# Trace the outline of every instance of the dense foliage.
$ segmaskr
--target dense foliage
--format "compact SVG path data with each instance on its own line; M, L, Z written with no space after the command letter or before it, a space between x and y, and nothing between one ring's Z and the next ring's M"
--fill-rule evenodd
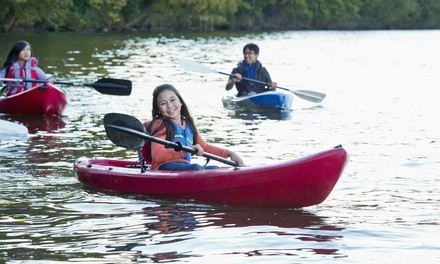
M121 30L160 31L191 30L196 31L225 30L280 30L303 29L440 29L440 1L434 0L42 0L38 1L26 0L0 0L0 10L1 32L7 32L24 30L43 31L98 31Z

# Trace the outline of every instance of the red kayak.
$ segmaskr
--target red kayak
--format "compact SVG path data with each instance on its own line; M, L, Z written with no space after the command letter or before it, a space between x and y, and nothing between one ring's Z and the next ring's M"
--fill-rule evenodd
M311 155L272 165L263 166L232 168L224 168L217 170L195 171L153 171L147 170L142 173L138 162L102 158L98 159L81 158L76 160L74 164L74 170L79 181L89 187L129 194L139 194L154 198L178 200L186 200L211 204L245 207L298 208L320 204L326 199L339 179L348 160L348 155L344 148L340 146Z
M41 86L32 88L23 92L11 96L5 97L0 99L0 113L12 114L35 115L61 115L68 103L65 93L55 86L48 83Z

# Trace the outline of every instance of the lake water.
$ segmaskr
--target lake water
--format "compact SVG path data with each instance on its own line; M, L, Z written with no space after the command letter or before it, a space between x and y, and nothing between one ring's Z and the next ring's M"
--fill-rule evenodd
M1 138L0 148L0 263L149 263L153 262L218 263L440 263L440 130L438 121L440 96L440 30L428 31L301 31L237 34L233 33L156 35L74 34L0 34L0 56L3 61L14 40L25 39L30 42L42 68L59 80L85 82L94 82L103 77L126 79L133 81L133 93L128 97L103 95L88 87L59 86L67 93L70 103L62 117L42 118L0 115L2 119L20 122L28 127L31 137L26 141ZM205 139L240 153L247 165L269 164L310 154L342 144L350 155L350 160L341 178L328 198L322 204L295 210L243 209L161 200L101 192L84 188L76 179L72 169L73 161L81 156L94 157L137 158L134 152L117 147L107 139L103 126L103 116L110 111L133 115L142 120L148 119L151 111L151 97L154 87L164 83L172 83L181 91ZM304 89L322 92L328 95L322 103L316 104L294 97L293 111L281 114L237 112L223 108L221 96L232 93L224 90L227 77L216 73L203 74L186 71L179 66L178 59L185 56L219 71L229 72L241 57L243 45L255 41L260 47L260 59L280 86L292 89Z

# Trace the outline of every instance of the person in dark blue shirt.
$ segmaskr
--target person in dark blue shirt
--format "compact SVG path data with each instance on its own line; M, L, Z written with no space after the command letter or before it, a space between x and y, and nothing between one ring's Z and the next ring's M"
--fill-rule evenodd
M243 53L244 59L240 61L237 65L237 67L232 70L231 74L235 76L230 77L226 85L226 90L232 89L235 85L238 92L237 96L245 96L253 94L260 93L271 90L272 91L276 89L277 83L272 81L269 73L266 69L258 59L259 52L259 48L256 44L250 43L245 45L243 49ZM270 85L268 86L254 82L242 79L247 78L256 80L264 82Z

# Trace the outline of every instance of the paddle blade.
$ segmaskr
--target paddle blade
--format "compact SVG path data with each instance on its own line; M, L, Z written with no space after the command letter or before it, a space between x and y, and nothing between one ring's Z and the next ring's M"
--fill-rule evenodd
M104 116L104 124L106 133L108 137L112 142L118 146L123 147L129 149L133 149L137 150L143 147L145 141L140 138L110 127L107 125L113 125L128 128L145 133L146 133L145 127L143 125L140 121L132 116L123 114L115 113L109 113Z
M202 64L188 59L182 58L180 58L179 61L180 66L184 69L186 70L193 71L201 73L210 73L217 72Z
M326 96L324 93L316 92L317 91L303 90L295 90L291 92L293 93L300 98L313 102L318 103L322 101Z
M128 80L119 79L107 78L103 78L94 83L88 84L85 85L89 86L94 88L99 92L103 94L118 95L125 95L127 96L131 94L132 86L132 82Z
M23 139L23 140L28 138L28 128L23 125L13 122L2 120L0 120L0 138L5 138L11 139L9 138Z

